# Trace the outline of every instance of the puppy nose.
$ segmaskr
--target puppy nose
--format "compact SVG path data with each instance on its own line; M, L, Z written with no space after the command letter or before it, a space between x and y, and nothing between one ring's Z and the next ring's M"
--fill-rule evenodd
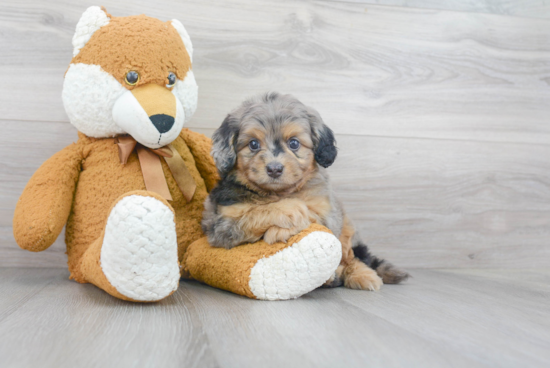
M276 162L272 162L266 166L267 173L270 177L275 178L279 177L282 174L284 167L281 163Z
M158 114L150 116L150 119L153 124L156 128L161 134L167 132L171 129L174 124L175 120L174 118L168 115L162 114Z

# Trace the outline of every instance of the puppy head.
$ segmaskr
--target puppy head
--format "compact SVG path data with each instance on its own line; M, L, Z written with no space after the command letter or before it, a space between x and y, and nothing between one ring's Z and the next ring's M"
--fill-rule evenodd
M333 132L324 124L319 114L290 95L281 95L277 93L268 93L246 101L237 109L228 115L213 136L213 146L212 153L221 176L225 177L231 172L235 172L236 176L247 185L269 192L280 192L298 188L310 178L319 165L326 168L334 162L337 154Z

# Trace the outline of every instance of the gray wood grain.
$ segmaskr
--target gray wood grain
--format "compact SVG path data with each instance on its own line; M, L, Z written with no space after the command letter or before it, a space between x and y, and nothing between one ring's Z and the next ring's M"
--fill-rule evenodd
M417 267L547 267L550 262L550 161L550 147L546 145L534 145L464 141L408 139L377 137L338 136L339 155L334 166L329 168L336 190L350 216L358 226L364 238L375 252L396 262Z
M194 68L200 88L199 110L189 126L214 129L221 122L226 113L245 97L266 90L278 90L295 94L309 104L316 107L338 133L546 143L550 141L548 124L544 124L548 111L550 71L550 20L371 5L366 12L363 4L324 2L284 1L279 2L265 1L250 3L246 0L211 2L162 0L154 5L146 2L106 2L106 6L115 16L142 12L162 19L181 18L193 38L196 50ZM0 58L1 97L0 116L6 119L29 120L66 121L60 98L63 75L70 59L74 26L87 3L56 0L41 4L38 11L29 3L9 2L0 12L0 46L3 52Z
M346 0L328 0L331 1L337 1L357 3L368 5L380 5L427 9L436 9L465 12L486 13L493 14L517 16L522 17L543 18L550 19L550 2L543 0L442 0Z
M54 279L60 275L60 271L55 269L49 268L26 269L4 268L0 268L0 295L3 295L0 299L0 322L23 305L43 289L51 283Z
M526 271L513 272L514 277L507 277L508 270L458 271L451 270L419 271L413 273L415 280L387 297L376 293L368 303L357 293L347 294L340 300L382 318L439 346L445 346L456 352L477 362L499 367L542 366L547 365L550 358L550 324L548 304L548 287L522 281L524 272L547 280L550 274L548 269L537 271Z
M46 286L34 297L21 305L0 323L0 328L4 335L1 339L0 355L4 367L29 367L33 366L52 367L90 367L99 366L122 367L151 367L155 366L170 367L216 367L205 336L192 305L185 302L184 295L180 293L165 301L153 304L133 304L116 299L90 284L82 285L68 279L68 272L64 270L49 269L56 272L55 277L50 277ZM43 283L40 269L25 269L11 268L12 280L11 289L19 289L26 283L34 282L39 285Z
M171 297L159 303L137 304L117 300L91 285L81 285L69 280L66 270L22 269L0 269L0 290L3 296L0 308L0 354L2 366L11 367L118 367L122 366L213 367L449 367L546 367L550 362L550 311L548 307L550 270L412 270L413 278L406 284L398 286L385 285L379 292L367 292L344 289L320 289L296 300L281 302L263 302L249 299L193 282L181 282L179 290ZM26 298L12 292L18 290L32 294Z

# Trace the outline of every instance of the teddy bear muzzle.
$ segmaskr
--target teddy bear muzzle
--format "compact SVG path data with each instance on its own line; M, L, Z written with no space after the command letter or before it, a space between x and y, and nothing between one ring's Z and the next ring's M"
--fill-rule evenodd
M183 126L185 118L185 114L181 103L171 91L165 87L155 84L146 84L123 93L116 101L113 108L113 118L117 125L134 138L138 142L147 147L155 149L167 145L177 138Z

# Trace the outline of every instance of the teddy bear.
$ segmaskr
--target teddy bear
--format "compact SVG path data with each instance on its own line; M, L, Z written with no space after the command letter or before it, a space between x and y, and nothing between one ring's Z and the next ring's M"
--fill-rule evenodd
M296 298L320 286L334 273L341 259L341 243L328 229L315 224L283 243L269 245L262 241L229 249L210 247L200 225L205 198L220 178L210 153L211 141L207 137L183 128L197 108L198 90L192 68L193 47L189 35L179 20L165 22L144 15L121 17L113 17L103 8L92 6L84 12L77 25L73 40L73 56L65 76L62 94L63 103L71 124L78 130L78 140L46 160L30 179L16 205L13 223L14 237L21 248L35 252L43 251L53 243L66 224L66 241L70 278L80 283L91 283L117 298L137 302L157 302L175 292L181 278L192 279L251 298L273 300Z

